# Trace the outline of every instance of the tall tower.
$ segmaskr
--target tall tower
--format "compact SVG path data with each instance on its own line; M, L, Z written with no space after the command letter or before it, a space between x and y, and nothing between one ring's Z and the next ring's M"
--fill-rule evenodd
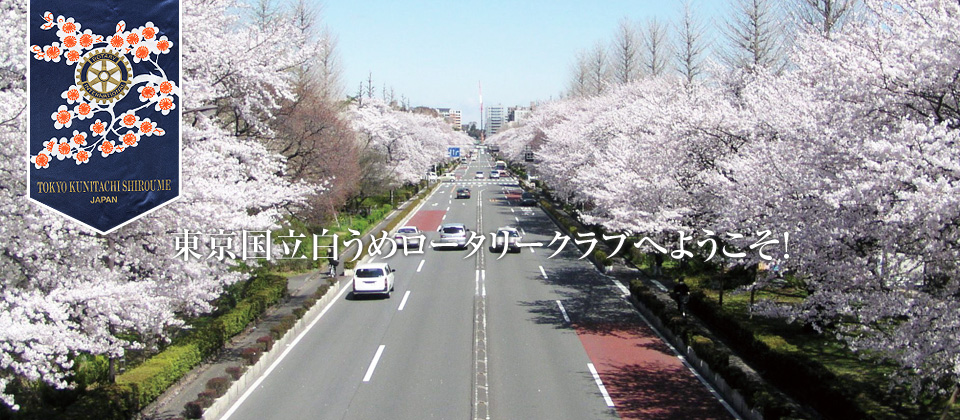
M480 125L481 123L480 132L480 144L483 145L485 137L484 136L485 131L484 128L484 112L482 92L482 85L481 81L478 81L478 85L480 105Z

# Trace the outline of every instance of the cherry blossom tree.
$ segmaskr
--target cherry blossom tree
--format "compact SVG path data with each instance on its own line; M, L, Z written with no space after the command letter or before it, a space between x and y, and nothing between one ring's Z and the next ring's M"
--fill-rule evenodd
M893 360L900 366L897 379L908 383L914 392L956 392L960 375L960 296L958 175L960 123L957 65L960 61L960 7L955 3L918 0L886 1L863 1L864 16L847 20L842 30L824 36L822 25L798 32L786 72L757 58L752 66L714 70L712 79L683 84L671 80L635 82L591 98L571 97L538 110L527 124L489 139L512 157L535 143L542 177L562 197L581 205L584 220L613 229L646 235L671 230L790 234L789 256L781 255L780 264L797 272L808 294L801 304L787 305L759 302L757 310L806 323L836 335L861 354ZM755 253L737 263L749 264L762 261ZM745 248L749 243L731 240L729 244Z
M61 388L71 386L73 358L82 352L120 357L127 349L147 347L160 343L187 317L208 311L224 287L243 278L243 274L229 270L234 258L221 258L201 236L195 254L179 254L174 239L192 234L237 233L241 231L263 231L276 227L284 206L301 198L305 188L281 178L284 162L253 139L236 137L224 124L238 122L267 129L279 99L289 94L289 81L275 71L299 60L295 33L276 28L261 28L243 23L233 15L236 2L224 0L184 1L183 6L183 77L181 84L184 94L182 198L108 235L97 235L29 202L25 196L25 161L18 147L3 148L0 170L5 176L0 181L0 225L5 233L0 262L0 400L16 409L14 396L2 392L12 380L42 381ZM0 1L0 69L0 137L10 144L19 144L26 129L24 112L26 100L24 52L27 8L23 0ZM230 106L228 120L196 110L218 109L210 105ZM271 54L262 54L255 46L276 45Z
M415 183L421 180L432 165L440 163L447 157L448 147L465 147L472 144L472 140L463 133L453 131L451 127L440 119L416 113L404 112L395 109L378 98L366 98L360 106L352 105L349 111L349 117L360 137L364 147L377 153L382 157L382 166L386 169L390 179L400 183Z

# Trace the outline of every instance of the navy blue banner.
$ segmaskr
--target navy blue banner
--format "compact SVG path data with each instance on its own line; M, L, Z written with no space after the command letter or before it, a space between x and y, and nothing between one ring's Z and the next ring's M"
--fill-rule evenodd
M30 59L29 63L29 197L104 234L177 198L180 187L180 113L181 109L180 66L180 0L100 0L79 2L74 0L31 0L29 16Z

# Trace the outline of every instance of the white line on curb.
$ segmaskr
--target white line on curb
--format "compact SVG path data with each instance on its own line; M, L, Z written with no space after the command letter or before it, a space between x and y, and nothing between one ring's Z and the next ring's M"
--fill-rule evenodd
M614 404L605 387L597 371L592 363L588 363L587 366L594 378L596 383L599 388L602 395L608 407L614 407Z
M385 347L385 345L380 345L366 373L363 379L363 382L369 382L377 365Z
M561 312L564 319L567 323L570 323L570 319L565 309L560 300L557 300L556 302Z

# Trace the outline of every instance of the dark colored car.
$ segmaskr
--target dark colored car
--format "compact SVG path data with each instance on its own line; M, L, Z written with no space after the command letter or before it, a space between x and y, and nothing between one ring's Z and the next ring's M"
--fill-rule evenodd
M469 199L471 196L471 192L469 188L459 188L457 191L456 198L460 199L461 198L465 198Z
M525 192L521 194L520 204L524 206L535 206L538 202L538 198L536 194L528 192Z

